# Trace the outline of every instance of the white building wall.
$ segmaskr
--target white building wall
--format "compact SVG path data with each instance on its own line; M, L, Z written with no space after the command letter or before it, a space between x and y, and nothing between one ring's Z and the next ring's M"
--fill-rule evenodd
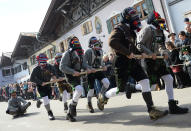
M95 14L91 17L76 27L74 28L54 42L55 43L57 44L57 48L58 47L60 46L58 44L62 41L73 35L77 36L79 39L81 43L84 50L87 50L88 48L88 43L89 39L93 36L95 36L101 39L103 43L103 47L104 53L108 53L110 50L108 43L108 39L110 34L108 34L107 24L106 21L112 16L113 12L119 12L124 11L122 10L130 6L131 6L135 3L140 1L142 0L117 0L108 5ZM92 22L93 30L94 31L88 34L83 36L82 34L81 27L82 24L91 20ZM95 16L99 17L102 23L102 33L100 34L96 34L95 21ZM153 4L156 11L160 13L163 18L164 16L164 15L161 4L159 0L153 0ZM143 26L147 25L146 24L146 20L142 21ZM105 37L101 37L104 35L105 35Z
M131 6L136 3L142 1L140 0L115 0L105 7L101 9L89 18L84 21L77 26L72 29L68 32L52 43L52 44L57 46L57 51L59 51L60 46L59 44L66 39L71 36L74 35L78 37L81 43L84 50L87 50L88 48L88 43L89 39L93 36L95 36L98 38L100 38L103 43L103 47L104 53L106 53L110 52L110 49L108 43L108 39L110 34L108 34L107 24L106 21L112 16L114 12L120 13L124 9ZM82 32L81 27L86 21L91 21L93 30L92 32L88 34L83 36ZM95 19L96 15L101 20L102 26L102 32L101 34L97 34L96 32L95 23ZM160 3L159 0L153 0L153 4L156 11L157 11L162 15L160 16L164 17L164 13L163 13L161 8L162 8ZM50 47L51 49L52 45L49 45L47 46L41 50L35 53L36 56L41 53L47 51ZM28 60L28 61L30 64L30 73L36 65L31 65L30 61L30 57ZM142 21L143 26L147 25L146 24L146 20ZM104 36L106 37L101 37Z
M184 0L182 1L181 1L175 4L170 6L168 4L167 7L168 5L170 15L171 15L172 20L172 24L173 24L175 29L175 33L177 33L177 35L180 31L185 30L184 18L184 14L189 11L191 11L191 0ZM167 0L167 4L170 2L175 1L173 0Z
M0 68L0 84L1 88L3 86L5 86L9 84L14 82L14 78L13 75L9 76L3 76L2 71L4 69L9 69L12 67L10 66L8 67L6 67Z
M22 63L23 65L26 61L27 63L27 59L22 59L24 60L16 60L13 65L13 69L14 68L20 65L21 65L21 67L22 71L15 74L14 75L14 82L21 83L19 82L23 82L29 79L29 72L28 68L25 70L23 70L23 68Z
M25 62L27 62L27 59L23 60L16 60L13 65L13 66L4 67L0 69L0 86L5 86L9 84L16 83L16 82L19 83L27 80L28 78L29 80L29 71L28 69L24 70L23 69L22 64ZM7 76L3 76L2 71L4 69L9 69L19 66L17 65L21 65L22 71L17 73L13 75Z
M90 38L90 37L94 36L98 37L102 40L103 44L103 49L105 53L109 52L108 39L109 35L108 33L107 24L106 22L110 17L113 13L114 12L120 12L127 7L131 6L133 4L134 0L116 0L109 5L105 7L88 19L84 22L79 25L71 30L67 33L65 34L56 41L55 41L57 44L71 36L74 35L78 37L81 43L84 50L87 50L88 48L88 42ZM83 36L82 33L81 29L81 25L90 20L92 21L93 30L94 31L88 34ZM96 34L95 23L95 16L99 17L102 23L102 33L100 34ZM105 35L105 37L100 37L101 36L102 36ZM58 46L60 45L56 45Z

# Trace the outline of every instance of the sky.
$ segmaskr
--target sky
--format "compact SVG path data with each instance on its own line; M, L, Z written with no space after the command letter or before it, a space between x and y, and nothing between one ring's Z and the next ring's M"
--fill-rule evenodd
M19 37L20 32L38 32L43 21L51 1L52 0L0 0L0 57L2 54L2 52L11 52L13 51L17 41Z

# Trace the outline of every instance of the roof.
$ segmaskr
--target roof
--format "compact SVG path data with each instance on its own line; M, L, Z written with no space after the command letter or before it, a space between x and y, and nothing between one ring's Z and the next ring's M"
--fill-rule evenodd
M67 0L52 0L49 7L44 19L40 28L39 33L41 35L48 34L52 34L56 27L58 22L59 22L60 19L58 18L62 17L61 15L56 12L56 10L62 3L66 1Z
M94 13L108 4L115 0L105 0L97 2L93 1L85 0L52 0L49 7L41 26L37 35L37 39L41 41L43 40L45 42L51 42L55 40L68 31L74 27L78 25L93 14ZM91 8L91 4L92 6L94 3L94 8ZM96 7L95 5L96 3Z
M10 52L6 52L8 53L2 53L2 55L0 61L0 65L1 67L10 66L12 65L11 58L11 54L13 53Z
M17 57L22 58L26 58L30 55L29 54L32 50L33 44L36 42L38 42L36 38L36 34L38 33L35 32L24 32L20 33L20 34L15 47L12 54L12 58L17 58L15 57L19 58Z
M2 57L3 56L10 58L11 58L12 52L5 52L7 53L3 53Z
M59 31L61 30L64 32L60 32L62 33L67 31L69 27L67 26L71 26L71 28L74 21L72 17L72 11L77 8L82 0L52 0L52 1L46 14L42 24L38 33L39 38L47 40L47 42L56 40L61 34L60 33ZM69 20L70 25L66 25L65 20L66 22L66 18L68 22ZM63 25L63 27L58 26L60 25ZM75 21L76 23L78 22L76 21ZM59 30L58 32L56 31Z

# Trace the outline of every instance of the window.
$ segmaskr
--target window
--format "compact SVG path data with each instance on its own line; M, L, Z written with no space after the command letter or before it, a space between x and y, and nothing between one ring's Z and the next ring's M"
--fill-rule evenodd
M26 70L27 68L27 62L26 62L22 64L23 70Z
M31 57L30 58L31 65L34 65L36 62L36 55L34 55Z
M106 24L107 22L108 31L109 35L111 32L118 23L119 25L121 17L120 14L118 14L112 17L108 20L107 20Z
M49 60L50 59L54 58L54 57L56 54L56 46L53 47L49 49L48 49L47 53L48 55Z
M18 73L22 71L21 65L20 65L15 68L16 72L14 73Z
M14 76L15 72L14 68L11 68L11 72Z
M60 43L60 51L63 52L65 51L64 41Z
M3 76L10 76L11 74L11 69L3 69L2 72Z
M113 28L118 24L120 23L120 15L117 15L113 17L112 16L111 20Z
M137 14L138 13L141 20L145 19L145 17L146 19L148 15L148 11L147 6L145 2L145 0L144 0L140 2L135 5L134 4L134 8L137 10Z
M93 30L92 23L93 22L89 21L87 22L83 24L82 24L81 28L83 36L84 35L86 35L92 32Z
M65 52L68 48L68 40L67 39L63 40L60 44L60 52Z
M96 33L99 34L102 32L102 24L100 18L96 16L95 19L95 23Z

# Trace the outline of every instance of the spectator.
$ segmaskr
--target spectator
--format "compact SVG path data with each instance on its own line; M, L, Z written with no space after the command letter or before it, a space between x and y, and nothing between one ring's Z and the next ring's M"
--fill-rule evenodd
M108 79L109 79L110 83L110 87L108 88L112 88L116 87L115 76L114 70L112 66L113 56L112 55L114 54L110 54L110 59L109 61L109 56L108 55L104 55L103 58L103 62L105 65L106 67L107 65L107 71L105 71L105 74Z
M184 49L183 47L179 55L180 60L184 60L186 67L190 78L191 80L191 55L189 54L188 47L184 47ZM183 54L183 55L182 56L182 54Z
M37 100L37 95L36 84L31 82L32 83L33 91L33 100Z
M115 54L111 53L109 55L109 61L112 63L114 59L114 55Z
M191 25L187 25L186 28L186 34L189 40L190 38L191 40Z
M190 23L189 18L185 18L184 21L185 24L187 25L191 25L191 21Z
M181 45L184 46L190 46L191 44L191 40L187 38L186 33L183 31L182 30L179 34L179 38L181 41Z
M27 82L28 87L27 94L28 99L34 99L33 91L33 87L31 82Z
M27 111L26 110L31 104L30 102L26 102L24 99L19 96L17 96L16 90L13 89L11 92L11 99L9 99L8 103L8 107L6 111L6 113L14 116L18 116L23 114Z
M25 99L28 99L28 83L25 81L24 80L23 87L24 91L24 95Z
M176 34L174 33L170 33L168 36L168 37L173 44L177 47L181 47L181 43L179 39L176 39Z
M0 102L3 101L3 89L4 88L0 87Z
M187 37L190 39L191 39L191 21L190 23L189 18L185 18L184 21L185 25L186 24L185 28Z
M178 87L177 85L177 89L181 89L183 88L182 79L183 78L182 75L183 73L182 66L178 64L182 64L181 60L179 58L179 51L176 49L174 48L176 48L173 43L169 41L170 42L166 42L166 47L169 51L169 56L170 66L173 72L173 73L175 76L177 83Z
M10 97L9 89L11 85L10 84L6 86L5 89L5 93L6 99L9 99Z
M15 84L14 85L16 89L17 95L17 96L21 96L21 88L19 84L17 83Z

